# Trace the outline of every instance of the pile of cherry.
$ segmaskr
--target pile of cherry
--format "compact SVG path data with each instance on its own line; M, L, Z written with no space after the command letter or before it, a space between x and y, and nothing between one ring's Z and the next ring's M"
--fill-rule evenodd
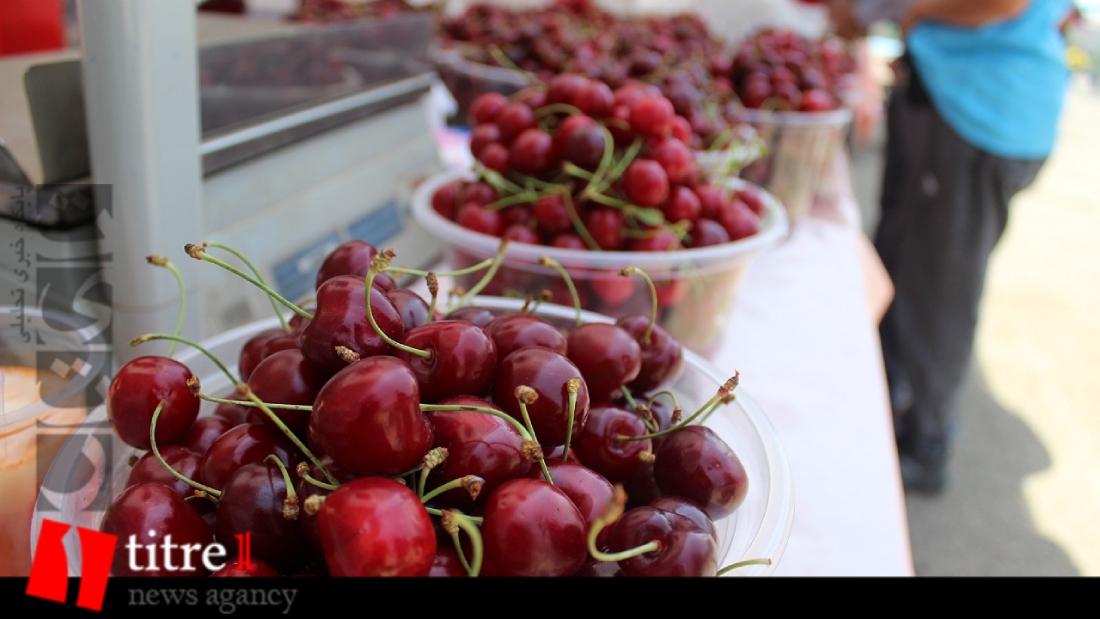
M844 43L834 38L811 39L790 31L772 28L759 31L741 43L727 74L731 80L742 104L747 108L805 112L821 112L839 109L850 91L856 66L854 57Z
M532 90L512 101L496 93L482 94L472 104L471 153L478 162L478 179L444 184L432 195L432 207L438 214L470 230L517 242L542 245L569 250L663 252L725 244L758 234L766 206L753 188L730 190L704 174L689 147L690 125L656 87L633 80L613 90L604 82L570 74L553 77L544 88ZM626 311L647 312L651 295L635 280L570 263L585 308L618 317ZM511 290L526 293L544 287L552 288L555 303L571 303L563 282L550 271L540 277L538 268L506 263L487 293L509 297ZM679 304L688 290L688 281L674 273L650 273L657 282L659 307L663 309Z
M732 58L698 15L688 13L630 18L613 15L590 0L556 0L544 6L518 9L477 2L461 14L442 20L439 37L443 47L458 47L469 62L516 68L544 82L559 74L575 74L598 80L616 88L636 79L654 85L672 102L678 115L686 119L692 130L687 144L699 150L727 144L732 130L739 125L737 103L727 76ZM457 84L458 88L483 89L492 85L474 82ZM474 98L465 92L455 93L460 102Z
M100 529L144 546L173 537L172 565L185 566L182 547L220 542L232 559L213 575L451 576L712 575L723 571L714 522L735 512L749 491L745 469L730 446L700 421L734 398L735 375L699 411L682 411L669 387L684 369L682 346L644 315L627 316L612 324L581 323L555 324L529 310L506 314L462 303L447 313L436 311L437 279L427 273L431 300L396 285L393 276L413 274L389 265L393 255L356 240L334 249L317 274L315 302L299 307L285 326L256 334L241 348L237 377L217 361L237 386L232 394L208 395L188 367L166 356L146 355L126 363L112 380L107 399L107 416L121 441L146 453L135 458L124 489L107 510ZM125 543L118 544L114 575L208 575L198 560L189 561L190 570L130 569ZM191 258L212 261L205 246L188 245ZM247 534L250 561L234 557ZM177 335L151 334L134 340L169 339L186 342ZM211 415L199 415L202 401L219 402ZM487 282L498 263L485 264Z

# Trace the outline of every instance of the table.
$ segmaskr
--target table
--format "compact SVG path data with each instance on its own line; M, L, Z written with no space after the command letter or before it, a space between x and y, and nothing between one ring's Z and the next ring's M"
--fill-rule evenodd
M862 231L859 208L853 193L847 155L840 150L832 161L827 191L817 200L809 216L795 224L787 241L755 258L747 270L720 347L712 361L721 369L741 372L741 383L771 419L786 449L795 485L795 517L789 544L774 574L784 576L914 576L906 513L877 326L893 295L892 285L872 246ZM442 157L448 166L468 168L471 164L466 133L442 130L438 136Z
M795 224L787 241L760 256L749 266L721 348L714 360L717 367L741 370L743 386L769 415L786 449L795 484L795 518L788 546L775 572L779 576L910 576L914 574L904 502L877 325L893 294L890 282L860 226L858 207L852 193L847 158L835 157L834 194L818 200L809 216Z

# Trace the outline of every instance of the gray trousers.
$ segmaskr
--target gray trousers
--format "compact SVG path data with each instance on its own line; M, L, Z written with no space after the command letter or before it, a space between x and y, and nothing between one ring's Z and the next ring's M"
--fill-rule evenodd
M874 243L895 286L896 295L879 328L894 407L898 451L928 465L943 466L957 425L957 400L970 363L988 259L1006 226L1011 198L1034 181L1044 161L1007 159L983 152L961 139L935 111L910 67L903 60L887 111L888 136L880 220Z

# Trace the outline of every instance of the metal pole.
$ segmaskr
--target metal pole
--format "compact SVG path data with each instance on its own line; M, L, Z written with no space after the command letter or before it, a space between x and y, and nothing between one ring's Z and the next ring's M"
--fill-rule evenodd
M197 338L208 335L200 332L202 310L198 296L200 268L183 251L184 244L202 242L202 192L195 0L81 0L79 8L82 40L83 76L93 182L110 188L109 212L100 211L99 224L103 234L100 243L105 279L112 289L112 340L116 365L143 354L164 354L169 344L160 341L131 348L126 343L141 333L174 331L178 315L179 294L175 278L166 270L146 264L146 255L163 254L181 269L188 286L185 336ZM108 191L97 191L97 207Z

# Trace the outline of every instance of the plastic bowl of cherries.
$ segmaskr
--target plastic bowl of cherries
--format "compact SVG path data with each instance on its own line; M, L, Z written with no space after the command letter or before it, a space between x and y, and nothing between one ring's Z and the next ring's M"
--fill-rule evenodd
M494 296L521 297L549 289L553 302L571 304L563 276L541 262L546 254L565 267L576 285L582 308L615 317L649 312L655 300L642 281L618 276L624 266L641 267L656 284L657 323L690 349L709 356L726 326L744 273L754 257L782 241L788 230L786 211L770 193L740 178L707 178L687 144L689 127L659 90L639 82L612 89L602 82L575 75L563 75L513 101L494 93L482 95L472 104L470 150L477 162L472 170L445 172L424 182L412 196L413 217L448 248L451 266L460 269L494 256L502 239L510 242L500 271L485 292ZM457 285L468 288L477 276L459 276Z
M279 298L294 314L243 326L198 344L176 334L145 334L131 345L162 339L185 344L175 355L143 355L124 364L112 379L105 400L61 450L47 474L35 510L31 543L37 542L47 519L117 535L113 576L581 576L766 575L772 573L786 546L793 518L793 488L789 466L775 430L743 386L683 347L644 315L614 320L571 307L467 294L439 310L437 275L389 266L394 256L356 240L338 247L320 267L315 301L302 307ZM170 533L174 544L156 565L126 547L160 547ZM65 538L70 574L80 575L80 552L74 536ZM394 284L403 276L425 276L430 296ZM224 553L214 565L184 554L215 545ZM229 267L208 249L190 245L191 257ZM498 259L479 266L486 284L499 266Z
M842 41L834 37L808 38L790 30L765 28L742 41L726 74L744 107L738 117L754 128L764 145L764 155L744 167L740 176L768 189L784 204L792 223L796 223L808 214L816 197L824 193L828 184L831 158L842 146L853 117L851 108L855 67L854 57Z

